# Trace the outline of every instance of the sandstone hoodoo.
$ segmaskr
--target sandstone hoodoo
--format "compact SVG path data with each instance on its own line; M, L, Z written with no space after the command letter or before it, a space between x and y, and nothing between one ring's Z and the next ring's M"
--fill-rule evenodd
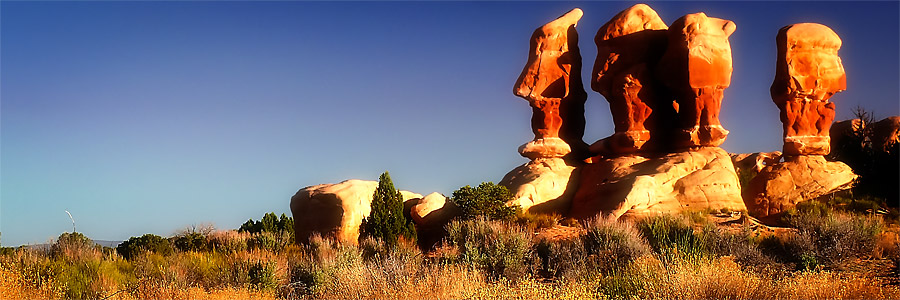
M531 38L530 49L527 62L513 89L514 94L527 100L533 109L532 128L535 135L535 140L520 147L520 153L528 158L553 157L561 157L571 152L573 147L578 151L585 146L582 140L585 122L584 117L584 104L587 96L581 82L581 58L578 46L578 37L575 26L584 13L576 8L555 20L536 29Z
M291 199L291 211L294 218L295 237L298 242L305 242L314 234L319 234L326 237L332 237L342 242L351 243L357 243L360 224L371 213L371 201L378 182L352 179L335 184L324 184L306 187L298 191ZM420 194L404 191L400 191L405 202L414 199L423 198Z
M717 147L727 136L718 119L724 89L729 86L732 69L729 36L736 27L731 21L708 17L702 13L684 16L668 28L655 11L642 3L621 12L600 28L595 39L598 49L592 80L592 88L603 95L610 104L616 131L612 136L594 143L590 148L592 156L578 171L579 179L569 215L576 218L586 218L599 214L620 217L642 216L654 213L670 213L688 209L718 209L745 210L738 178L729 154Z
M587 146L582 139L585 125L584 112L584 104L587 97L581 82L581 58L578 46L578 36L575 27L583 14L580 9L576 8L556 19L536 29L531 38L528 60L513 89L514 94L528 100L533 110L531 126L535 136L534 140L521 146L519 150L520 154L532 160L508 173L499 183L514 193L516 199L509 205L518 204L526 211L530 211L532 206L540 205L545 209L549 207L562 207L562 213L567 208L571 193L566 194L566 188L575 169L571 164L585 155Z
M770 90L773 101L780 108L784 140L784 162L763 168L742 193L752 216L763 218L778 214L794 207L797 203L842 190L850 188L857 177L849 166L841 162L829 162L823 157L831 151L830 135L835 113L835 105L828 101L831 96L846 89L846 76L837 52L841 45L841 40L836 33L826 26L812 23L802 23L783 27L776 36L777 57L776 75ZM861 123L848 122L836 129L837 135L860 128Z
M732 60L731 49L728 38L735 30L736 26L732 21L708 17L702 12L684 16L675 21L668 30L668 46L658 66L657 71L663 83L673 95L677 103L679 135L678 143L685 146L720 146L729 132L722 127L719 118L719 114L725 89L730 86L732 70Z
M594 149L595 153L624 154L638 151L651 137L649 118L655 109L658 116L666 109L671 110L671 103L657 99L659 91L658 84L652 73L653 69L661 56L666 44L666 31L668 27L648 5L638 4L621 12L599 29L595 37L598 53L593 69L591 84L592 89L603 95L609 103L616 132L610 137L601 141ZM656 108L659 102L670 107Z
M781 120L783 124L784 150L785 155L825 155L830 152L829 129L834 120L835 112L835 105L828 101L834 94L846 89L846 76L838 52L842 43L838 35L827 26L813 23L802 23L787 26L779 30L776 39L777 50L776 75L770 90L772 98L781 111Z

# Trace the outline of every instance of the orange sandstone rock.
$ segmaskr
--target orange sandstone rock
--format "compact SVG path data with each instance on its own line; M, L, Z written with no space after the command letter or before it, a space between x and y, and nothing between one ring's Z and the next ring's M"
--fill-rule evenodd
M702 12L684 16L675 21L668 29L668 46L657 68L658 75L667 88L673 93L678 107L679 126L682 131L679 140L685 146L718 146L724 141L728 133L721 125L718 117L725 88L730 85L732 70L732 58L730 45L728 38L734 31L736 27L732 21L708 17Z
M850 167L841 162L829 162L821 155L802 155L798 156L786 156L784 162L768 166L749 182L749 186L744 189L743 194L748 210L753 217L764 218L781 213L794 207L798 203L852 187L857 176Z
M598 52L592 75L591 88L604 96L609 103L615 126L615 134L607 140L606 145L598 146L608 148L595 151L619 154L631 153L641 149L650 138L651 133L646 124L656 103L663 102L654 98L659 91L656 80L650 70L659 61L666 44L666 25L654 10L644 4L637 4L619 13L599 29L595 37Z
M582 140L584 129L584 105L586 94L581 82L581 57L577 44L578 38L575 27L583 14L580 9L576 8L557 19L535 30L531 40L528 60L513 89L514 94L527 100L533 109L532 128L535 135L534 141L521 147L520 152L525 156L533 159L540 157L560 157L569 153L574 146L577 153L586 149L586 145ZM560 139L565 142L555 141L540 142L544 139ZM544 147L545 144L553 147Z
M312 234L319 234L325 237L330 237L346 243L356 244L359 236L359 227L363 219L369 216L371 209L371 203L374 192L378 184L376 181L369 181L352 179L335 184L324 184L306 187L298 191L291 199L290 207L294 219L295 237L297 242L306 242ZM400 191L405 202L420 198L421 195L406 191Z
M661 213L673 213L688 209L720 209L725 208L735 211L745 210L746 206L742 200L740 184L730 156L719 147L702 147L694 150L671 153L658 157L650 157L631 155L597 159L578 170L580 176L569 215L574 218L581 219L589 218L598 214L615 217L638 217Z
M846 77L838 52L842 43L838 35L827 26L813 23L800 23L781 28L776 38L777 50L776 75L770 90L772 98L781 111L781 120L783 124L784 150L785 155L824 155L830 152L829 130L835 117L834 104L827 101L835 94L846 89Z

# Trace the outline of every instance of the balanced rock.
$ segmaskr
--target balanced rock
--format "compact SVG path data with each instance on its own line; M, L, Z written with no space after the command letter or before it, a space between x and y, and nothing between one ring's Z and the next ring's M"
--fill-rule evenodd
M668 28L655 11L645 4L637 4L619 13L599 29L595 37L595 42L598 52L592 72L591 88L604 96L609 103L616 132L599 145L592 147L592 153L616 154L626 154L638 151L650 138L648 119L657 103L664 102L656 99L659 88L651 71L662 55L667 41L666 32Z
M768 166L750 181L749 187L744 190L744 197L750 214L758 218L763 218L780 213L792 208L798 203L852 187L854 181L857 177L849 166L841 162L829 162L821 155L801 155L797 156L785 156L785 161L780 163Z
M575 167L568 165L562 158L539 158L531 161L516 168L504 176L498 184L508 188L514 195L514 199L506 205L520 205L524 211L534 213L556 213L562 215L568 212L575 186L577 174L573 174Z
M834 104L828 101L834 94L846 89L846 76L838 52L842 43L838 35L825 25L810 23L800 23L781 28L776 38L777 52L776 75L770 90L772 98L781 111L781 120L783 124L784 150L785 155L827 155L830 151L829 133L835 115Z
M713 147L721 145L729 132L722 127L718 117L725 89L730 86L732 70L732 60L731 49L728 37L734 32L736 25L731 21L708 17L702 12L684 16L675 21L668 29L668 42L666 50L657 68L658 75L664 84L673 95L677 104L679 128L679 144L683 146L706 146Z
M596 159L581 168L579 182L569 216L580 219L588 218L598 214L617 217L637 217L658 213L671 213L689 209L717 209L746 210L741 194L738 179L730 157L725 151L717 147L702 147L695 150L671 153L660 157L647 157L635 155Z
M343 242L356 244L359 236L359 227L361 223L371 212L371 203L374 192L378 185L377 181L368 181L351 179L335 184L324 184L306 187L300 190L292 197L290 206L294 221L295 237L298 242L307 242L310 236L317 233L325 237L331 237ZM405 201L422 197L421 195L407 191L400 191Z
M579 9L575 8L559 18L536 29L531 38L528 60L513 89L514 94L527 100L533 109L532 128L535 135L534 141L520 148L521 154L529 158L546 157L561 157L572 152L572 146L578 152L586 151L587 146L582 140L585 125L584 114L584 104L587 96L581 83L581 58L578 46L578 37L575 26L584 13ZM541 141L545 139L561 139L561 141ZM542 148L545 144L553 147Z

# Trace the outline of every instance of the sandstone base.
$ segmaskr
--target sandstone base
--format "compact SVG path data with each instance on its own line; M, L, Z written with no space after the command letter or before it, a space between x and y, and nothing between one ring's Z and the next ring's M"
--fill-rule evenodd
M820 196L850 188L857 177L847 165L841 162L827 162L823 156L813 155L809 156L785 156L784 162L768 166L750 181L749 187L743 192L750 214L757 218L761 218L780 213L794 207L799 202L816 198Z
M506 205L520 205L524 211L535 213L557 213L562 215L567 213L571 202L571 198L574 191L574 186L569 186L575 183L575 167L567 165L562 158L538 158L518 167L506 174L499 184L508 188L515 195L515 200L511 201Z
M656 213L672 213L687 209L716 209L747 210L741 197L739 183L730 156L719 147L704 147L695 150L673 153L657 158L650 158L639 156L626 156L604 159L597 159L581 168L579 184L573 200L569 216L583 220L598 214L617 217L639 217Z

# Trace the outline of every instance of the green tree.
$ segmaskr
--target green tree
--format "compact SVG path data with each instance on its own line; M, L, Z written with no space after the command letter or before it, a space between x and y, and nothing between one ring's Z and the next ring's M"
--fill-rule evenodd
M144 252L152 252L164 255L168 255L172 253L173 248L169 240L160 236L152 234L145 234L139 237L132 237L117 246L116 251L126 259L131 259Z
M414 224L411 219L404 215L404 210L403 199L401 193L395 189L394 185L388 172L384 172L379 178L378 186L374 192L371 204L371 213L363 222L360 227L361 231L360 238L372 237L380 239L384 241L386 245L392 247L396 245L399 237L401 236L409 240L415 240L416 234Z
M260 221L261 225L261 230L264 232L268 232L275 233L279 231L279 225L278 218L275 214L270 212L271 213L266 213Z
M506 202L513 200L514 196L506 187L500 185L496 185L491 182L483 182L477 187L473 188L468 185L457 190L452 193L451 201L461 210L460 218L465 219L473 219L479 216L483 216L489 219L496 220L511 220L520 210L518 206L506 206Z

